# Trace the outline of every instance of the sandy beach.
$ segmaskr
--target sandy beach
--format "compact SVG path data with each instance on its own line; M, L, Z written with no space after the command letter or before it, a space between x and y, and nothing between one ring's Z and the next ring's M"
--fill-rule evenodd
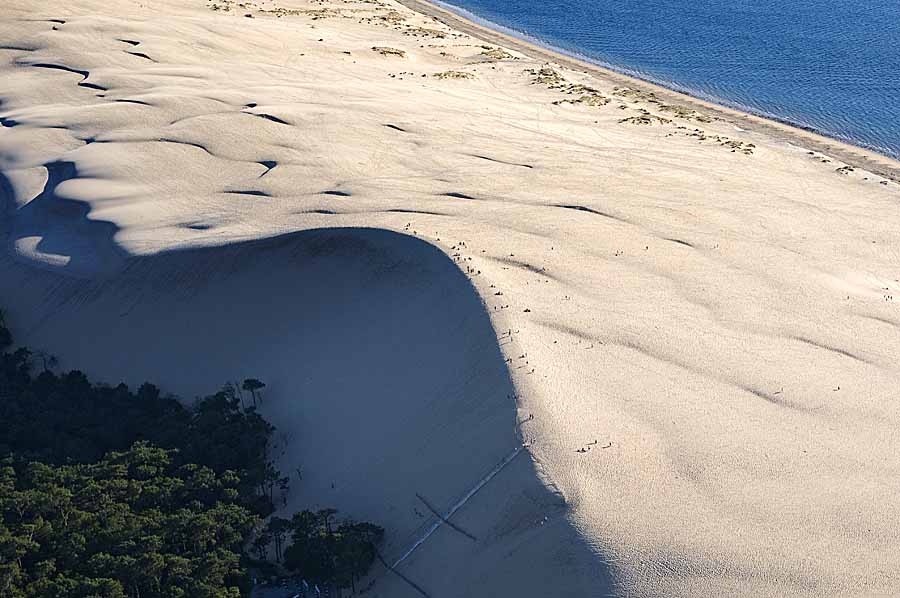
M695 97L591 63L488 27L468 19L437 4L421 0L397 0L402 4L418 12L432 17L456 30L470 34L478 39L522 52L530 58L554 63L576 71L590 75L610 87L623 86L653 94L661 101L700 111L709 116L722 118L746 130L763 133L770 138L822 152L856 167L863 168L895 182L900 182L900 168L896 160L873 151L823 136L811 130L805 130L792 125L723 106Z
M900 473L900 213L900 165L888 158L618 75L489 30L419 0L290 0L235 3L228 0L73 0L53 6L31 0L6 0L0 8L0 230L0 300L17 339L109 383L155 381L187 400L251 375L268 384L261 412L279 428L280 469L296 475L286 510L327 505L386 528L383 560L364 585L368 596L639 596L874 597L900 594L900 511L894 498Z

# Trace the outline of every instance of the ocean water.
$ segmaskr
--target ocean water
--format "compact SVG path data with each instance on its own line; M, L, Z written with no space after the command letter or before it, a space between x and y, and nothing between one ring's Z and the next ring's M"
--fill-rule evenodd
M900 0L452 0L439 3L450 9L584 59L709 100L794 124L900 159Z

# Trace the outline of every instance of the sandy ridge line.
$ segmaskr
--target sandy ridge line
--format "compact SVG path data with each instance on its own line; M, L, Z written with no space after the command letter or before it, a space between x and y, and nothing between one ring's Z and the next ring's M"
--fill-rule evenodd
M489 28L425 0L394 0L399 4L428 17L433 17L445 25L483 41L522 53L534 59L553 62L567 68L593 76L615 85L626 86L642 91L654 93L658 98L716 116L731 124L755 133L763 134L773 139L825 154L852 166L900 183L900 162L871 150L830 138L813 131L723 106L634 77L627 75L572 57Z

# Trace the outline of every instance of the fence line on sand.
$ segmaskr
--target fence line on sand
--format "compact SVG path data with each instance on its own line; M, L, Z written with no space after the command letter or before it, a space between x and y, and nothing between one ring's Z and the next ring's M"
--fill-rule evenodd
M517 447L508 455L503 459L487 474L467 493L442 516L438 514L438 518L410 548L388 568L394 570L403 562L420 546L443 524L483 487L528 446L524 444Z

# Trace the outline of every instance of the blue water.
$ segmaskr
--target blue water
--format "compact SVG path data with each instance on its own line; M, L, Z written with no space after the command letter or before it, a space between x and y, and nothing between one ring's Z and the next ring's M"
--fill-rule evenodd
M441 4L582 58L707 99L808 128L900 159L900 0L450 0Z

